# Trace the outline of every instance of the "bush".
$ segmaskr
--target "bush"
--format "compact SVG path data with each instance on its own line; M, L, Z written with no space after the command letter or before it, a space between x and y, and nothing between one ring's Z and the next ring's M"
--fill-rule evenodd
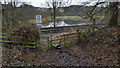
M11 40L14 41L15 44L19 44L17 43L22 44L29 44L31 42L37 42L35 41L39 40L39 32L37 28L35 27L37 26L32 26L34 25L30 26L25 26L19 27L15 29L11 32Z

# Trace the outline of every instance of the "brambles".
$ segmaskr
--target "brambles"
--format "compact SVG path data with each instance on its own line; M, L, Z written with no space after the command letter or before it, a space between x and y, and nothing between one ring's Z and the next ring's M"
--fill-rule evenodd
M11 32L11 40L14 41L15 44L27 44L25 45L32 44L33 42L37 42L35 41L39 40L39 33L36 27L32 26L21 26L23 27L19 27L15 29Z

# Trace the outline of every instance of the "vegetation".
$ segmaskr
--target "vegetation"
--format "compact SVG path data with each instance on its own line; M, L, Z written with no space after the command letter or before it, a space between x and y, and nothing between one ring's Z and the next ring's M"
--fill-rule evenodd
M12 43L19 44L21 43L22 44L26 43L27 46L27 43L31 42L35 42L36 43L39 39L39 32L37 28L35 27L37 26L25 26L21 27L18 27L11 32L11 40L15 42ZM38 44L34 44L35 46Z
M48 50L34 49L26 50L28 49L23 49L21 53L18 49L19 48L15 48L13 51L13 48L8 51L8 48L6 54L6 58L3 63L3 64L8 66L15 65L22 65L26 66L31 65L29 66L38 65L47 65L62 66L60 65L69 66L97 66L95 65L99 66L103 65L104 66L108 65L115 66L119 66L119 56L118 51L120 47L119 48L120 39L119 35L120 35L119 29L120 29L119 27L116 28L114 27L110 28L104 28L97 30L96 31L89 34L86 32L82 33L81 40L80 44L76 45L76 44L70 46L64 47L60 49L53 49L53 48ZM10 50L12 52L10 53L9 52ZM3 52L5 52L4 50ZM8 55L7 53L9 53ZM11 57L12 55L12 59Z
M118 26L118 18L120 17L118 16L118 11L119 11L118 6L119 6L119 2L110 2L110 3L107 3L107 6L105 8L102 8L99 11L96 11L95 9L96 9L97 6L101 4L104 4L105 2L97 2L93 8L90 12L89 14L88 17L90 17L90 18L93 22L94 25L96 21L95 21L97 19L96 16L98 14L100 13L100 14L104 12L107 12L107 15L110 16L107 18L108 21L107 21L107 25L108 27L113 27L114 25L115 27ZM95 11L94 10L95 10ZM105 15L106 15L106 14Z
M40 66L40 65L44 66L48 65L61 66L109 66L120 66L119 58L120 46L120 39L119 12L119 7L120 3L118 2L108 2L110 3L102 2L96 2L94 6L86 6L83 2L83 5L70 5L70 0L67 1L67 3L62 3L61 1L55 0L49 0L46 4L47 8L39 8L25 3L21 3L16 0L15 1L11 0L10 2L5 2L3 5L2 11L3 15L3 32L0 37L3 40L0 40L3 44L3 63L2 61L3 66ZM77 20L83 21L85 20L89 22L89 24L87 25L79 26L59 27L61 28L60 30L58 26L57 28L55 22L61 20L69 20L68 22L72 20L72 19ZM40 14L43 16L43 20L41 21L46 22L53 21L54 23L54 27L46 28L39 28L36 26L34 18L36 14ZM41 34L42 30L48 30L48 33L44 34ZM98 27L97 22L104 23L104 25ZM37 46L37 49L36 47L34 48L33 46ZM33 43L32 45L29 43ZM101 6L104 5L106 6Z
M112 2L114 3L110 3L110 16L111 14L110 19L108 25L109 27L118 26L118 10L119 12L118 8L119 2Z
M68 1L60 0L62 1L58 0L48 0L48 2L47 0L45 5L49 10L49 12L53 19L54 23L54 27L56 27L56 22L55 24L56 21L56 17L61 13L59 12L63 12L64 11L59 9L62 7L64 7L70 5L71 1L72 0L66 0Z

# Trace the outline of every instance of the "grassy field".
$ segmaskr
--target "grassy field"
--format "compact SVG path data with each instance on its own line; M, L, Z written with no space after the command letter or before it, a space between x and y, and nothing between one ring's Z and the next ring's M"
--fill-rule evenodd
M86 19L83 15L83 17L77 16L57 16L56 19L56 21L67 20L73 20L86 21L90 21L90 19ZM54 20L50 17L46 18L42 18L42 23L45 24L43 23L48 23ZM99 20L104 20L104 16L96 16L96 18L99 22ZM36 20L34 18L33 20L29 20L29 22L34 23L36 23Z
M56 21L63 20L85 20L81 17L77 16L57 16L56 19ZM47 23L52 21L54 20L50 17L46 18L44 18L42 19L42 23ZM30 22L35 23L36 23L36 22L35 18L34 20L30 20Z

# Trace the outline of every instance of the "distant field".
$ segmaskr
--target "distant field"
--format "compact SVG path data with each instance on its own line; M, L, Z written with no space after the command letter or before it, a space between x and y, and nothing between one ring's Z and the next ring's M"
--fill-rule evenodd
M56 16L56 21L63 20L83 20L83 18L78 16L58 16L57 18ZM44 18L42 19L42 23L47 23L52 21L54 20L50 17L48 18ZM30 20L30 22L35 23L36 23L35 18L34 20Z
M77 16L57 16L56 19L56 21L65 20L73 20L86 21L87 20L88 22L88 19L85 19L84 15L83 17ZM52 21L54 20L50 17L46 18L42 18L42 23L47 23ZM104 19L104 16L97 16L95 17L99 19L97 19L98 21ZM36 23L35 18L34 20L30 20L31 23Z

